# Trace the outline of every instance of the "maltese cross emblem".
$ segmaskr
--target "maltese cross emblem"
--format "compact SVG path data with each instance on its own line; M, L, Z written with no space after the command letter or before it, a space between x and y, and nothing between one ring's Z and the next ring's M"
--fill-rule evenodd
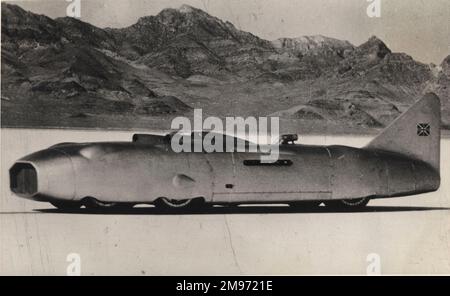
M431 129L430 124L426 123L419 123L417 126L417 135L423 137L429 136L431 133Z

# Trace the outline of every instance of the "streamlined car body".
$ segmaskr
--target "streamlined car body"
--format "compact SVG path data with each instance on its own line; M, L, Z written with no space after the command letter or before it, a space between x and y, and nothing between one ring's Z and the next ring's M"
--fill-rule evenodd
M366 205L370 198L383 198L417 194L438 190L440 183L439 165L440 147L440 100L435 94L427 94L364 148L341 146L321 146L299 145L291 143L296 139L295 135L284 136L278 147L279 156L277 161L270 163L261 161L261 157L268 154L260 149L250 152L174 152L170 143L174 134L162 135L135 135L130 142L62 143L26 156L16 162L10 170L10 188L18 196L35 200L49 202L60 208L75 208L84 205L88 207L130 207L137 204L155 204L161 206L177 208L190 206L200 202L211 204L284 203L292 205L317 205L323 202L328 205L353 207ZM233 138L235 145L244 140ZM223 135L225 143L229 136Z

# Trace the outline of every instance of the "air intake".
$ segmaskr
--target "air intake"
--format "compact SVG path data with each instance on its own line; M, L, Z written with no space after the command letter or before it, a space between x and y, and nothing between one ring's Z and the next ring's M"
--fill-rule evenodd
M38 189L37 186L37 173L35 168L31 164L25 163L16 163L10 170L10 188L13 192L17 194L30 195L36 194Z

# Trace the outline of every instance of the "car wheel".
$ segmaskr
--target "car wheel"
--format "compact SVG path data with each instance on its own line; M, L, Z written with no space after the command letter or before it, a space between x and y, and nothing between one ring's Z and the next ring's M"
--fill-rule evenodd
M201 198L189 199L178 200L170 199L163 197L158 199L154 202L155 206L159 208L166 209L175 209L196 208L200 208L204 206L205 204L203 199Z
M341 208L345 209L354 208L362 208L366 206L369 203L370 199L366 197L362 198L353 199L339 200L332 200L326 201L324 202L327 207L336 208Z
M52 201L51 204L55 207L62 210L75 210L80 208L82 204L80 202L68 201Z

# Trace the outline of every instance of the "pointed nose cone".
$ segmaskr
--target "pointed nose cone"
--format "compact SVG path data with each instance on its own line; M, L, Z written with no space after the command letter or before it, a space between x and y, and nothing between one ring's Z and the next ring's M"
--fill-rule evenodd
M430 192L437 191L440 186L440 175L438 171L431 166L423 162L414 162L414 171L415 179L416 191L425 193L426 192Z

